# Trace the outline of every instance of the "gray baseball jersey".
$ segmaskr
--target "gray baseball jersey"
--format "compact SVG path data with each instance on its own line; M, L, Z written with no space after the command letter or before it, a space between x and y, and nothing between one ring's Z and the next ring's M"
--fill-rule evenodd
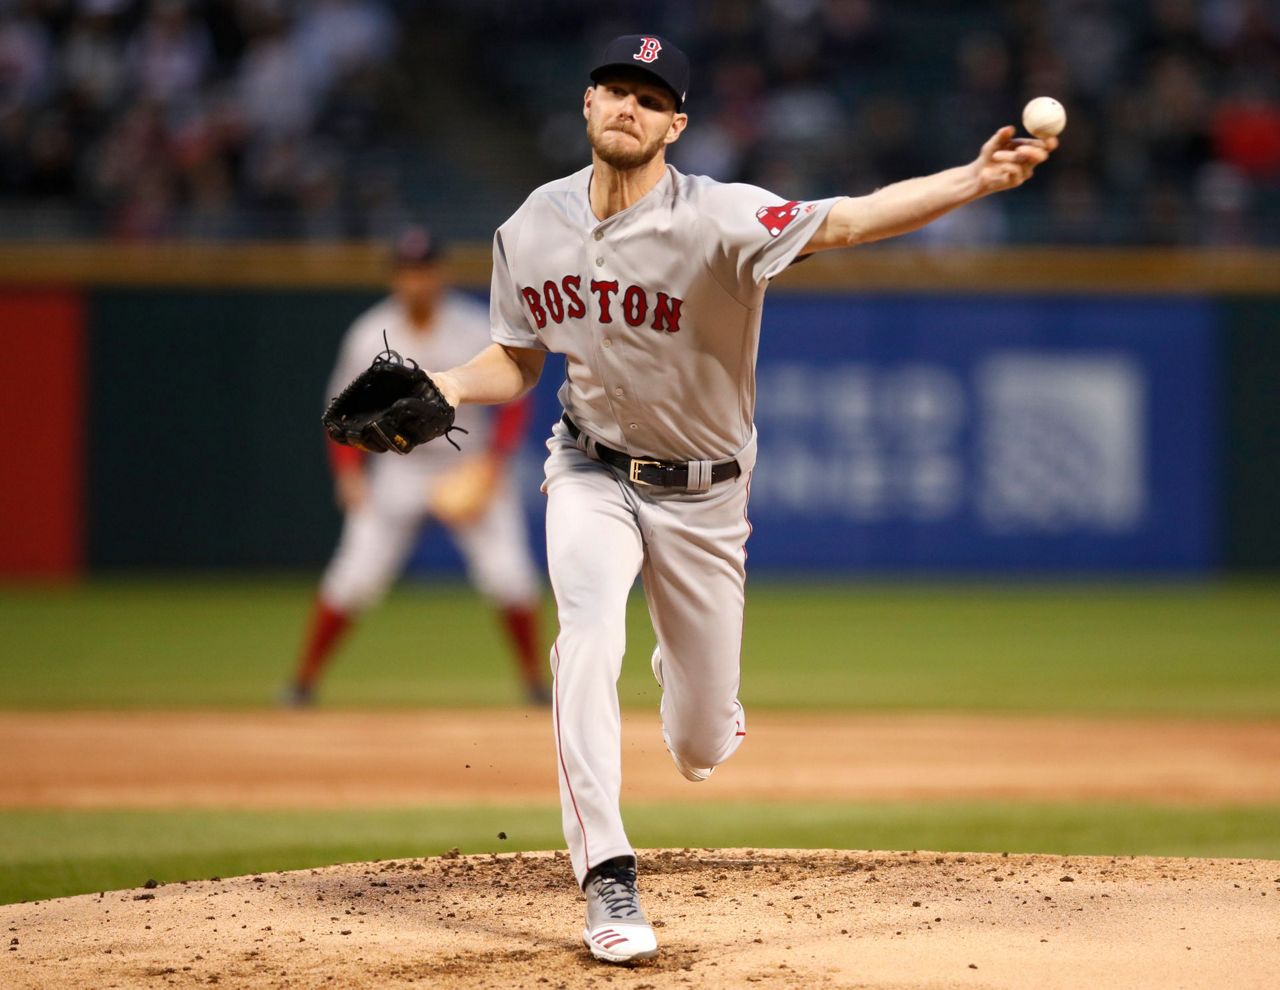
M629 453L673 460L718 459L738 454L752 440L756 358L764 292L769 280L793 262L836 201L786 202L758 187L687 176L668 166L666 176L635 205L601 222L595 218L589 200L590 167L537 189L495 235L491 302L492 339L501 344L566 354L567 376L559 397L570 417L593 438Z
M633 853L620 816L620 720L616 686L625 650L627 598L638 573L642 578L656 636L655 673L661 668L663 737L685 777L700 781L737 750L746 734L746 716L737 698L745 580L746 511L754 452L755 367L763 298L768 281L795 259L836 201L786 202L759 188L682 175L672 167L640 201L603 221L596 219L589 202L590 167L536 190L495 236L490 335L498 344L564 353L568 362L560 402L584 435L633 455L680 461L735 459L739 474L697 490L649 488L591 456L592 448L557 425L550 440L546 470L548 568L557 603L559 633L550 658L555 676L553 714L564 833L579 884L596 863Z

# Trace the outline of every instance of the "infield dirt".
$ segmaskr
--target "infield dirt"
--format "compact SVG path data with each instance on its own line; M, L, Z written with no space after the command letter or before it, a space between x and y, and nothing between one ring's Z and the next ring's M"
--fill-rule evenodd
M0 781L0 808L243 808L362 807L556 800L555 759L549 720L541 710L371 712L0 712L0 751L8 760ZM733 799L786 801L935 799L1124 800L1236 804L1280 803L1280 722L924 714L829 714L764 712L750 715L748 743L706 787L695 789L678 776L664 750L656 712L626 712L623 737L624 797L629 800Z

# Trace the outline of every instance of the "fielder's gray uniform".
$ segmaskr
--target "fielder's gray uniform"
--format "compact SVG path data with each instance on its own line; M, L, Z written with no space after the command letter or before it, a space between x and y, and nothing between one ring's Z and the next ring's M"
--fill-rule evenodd
M421 445L405 456L394 455L366 458L369 492L365 505L346 516L338 547L322 578L321 597L327 604L348 613L363 610L381 598L399 574L415 544L433 488L446 473L472 453L489 448L492 415L478 407L464 407L457 412L456 424L469 431L463 454L444 443ZM467 359L488 344L489 320L485 306L459 292L447 292L428 332L415 331L395 297L386 298L356 319L344 338L326 395L336 395L384 349L383 331L389 347L425 368L450 367ZM539 601L540 591L536 567L530 555L525 520L518 495L505 473L485 512L475 522L449 530L465 561L469 577L480 592L500 606L523 606Z
M546 469L548 557L561 628L551 657L555 679L554 716L564 830L578 882L595 863L634 853L620 819L620 719L616 688L625 646L625 604L636 574L641 574L662 660L664 729L670 748L692 767L712 768L734 753L747 730L737 697L744 594L749 482L756 450L754 425L755 367L763 297L768 281L795 260L836 200L789 204L760 188L683 175L668 165L666 176L637 203L601 222L588 202L591 167L537 189L495 235L491 305L492 339L500 344L566 354L566 379L558 394L567 414L583 433L576 443L563 423L552 432ZM620 471L590 456L596 442L637 457L691 462L692 491L632 484ZM710 465L736 459L742 471L736 478L708 484Z

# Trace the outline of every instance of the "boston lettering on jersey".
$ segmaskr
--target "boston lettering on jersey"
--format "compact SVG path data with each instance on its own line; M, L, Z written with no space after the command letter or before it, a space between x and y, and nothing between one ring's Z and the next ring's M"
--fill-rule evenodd
M632 327L647 325L654 330L674 333L680 330L682 300L660 291L652 295L639 285L629 285L623 290L617 280L591 280L588 292L583 293L581 276L567 275L558 282L551 280L545 282L540 291L533 287L523 287L520 291L538 330L545 328L549 320L558 325L566 319L580 319L586 315L589 301L593 301L597 320L601 323L613 323L617 319Z

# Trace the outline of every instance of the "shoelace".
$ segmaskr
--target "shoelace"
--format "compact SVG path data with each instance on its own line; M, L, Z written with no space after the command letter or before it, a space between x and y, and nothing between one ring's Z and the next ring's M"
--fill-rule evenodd
M610 918L618 919L634 916L641 913L638 902L638 893L635 885L634 872L629 875L624 871L620 871L619 875L599 875L594 880L597 894L608 910Z

